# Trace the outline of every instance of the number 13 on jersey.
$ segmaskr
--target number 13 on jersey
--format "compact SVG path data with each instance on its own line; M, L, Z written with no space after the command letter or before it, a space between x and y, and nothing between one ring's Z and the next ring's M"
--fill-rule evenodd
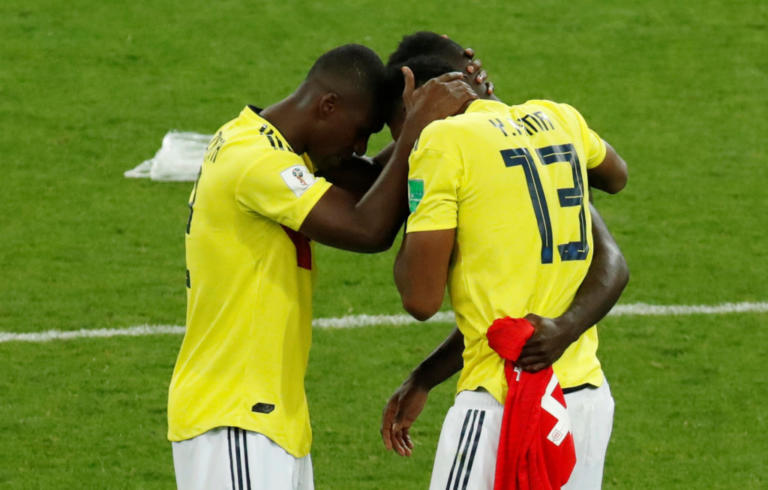
M580 240L556 245L562 261L586 260L589 250L587 236L584 197L584 185L580 170L580 163L576 150L572 144L565 144L539 148L535 150L540 160L545 166L560 162L569 162L572 171L574 186L558 189L559 205L563 207L580 206L579 216ZM541 259L543 264L553 263L553 246L554 240L549 209L547 204L546 197L533 155L528 149L523 147L503 150L500 152L506 167L522 166L542 242Z

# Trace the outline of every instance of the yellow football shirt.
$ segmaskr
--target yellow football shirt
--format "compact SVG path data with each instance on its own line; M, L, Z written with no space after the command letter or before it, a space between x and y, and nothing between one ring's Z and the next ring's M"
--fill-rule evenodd
M311 340L312 295L314 267L311 242L296 230L331 184L314 176L310 160L294 153L282 135L252 108L247 106L237 118L224 125L210 142L199 177L190 197L190 214L186 236L187 290L187 328L170 383L168 409L170 441L186 440L219 426L233 426L264 434L294 456L303 458L310 450L311 432L304 380Z
M424 130L410 157L409 200L412 212L407 223L407 233L456 228L456 241L450 264L448 287L458 326L465 338L464 365L458 384L458 391L484 388L503 404L507 389L502 360L488 345L485 334L494 319L507 316L522 317L529 313L552 317L562 314L571 302L590 265L592 257L591 221L586 170L602 163L606 149L604 143L573 107L548 101L534 100L512 107L496 101L479 100L472 103L464 114L433 123ZM597 356L597 334L594 326L573 343L555 364L554 369L563 387L571 387L586 383L602 385L603 376Z

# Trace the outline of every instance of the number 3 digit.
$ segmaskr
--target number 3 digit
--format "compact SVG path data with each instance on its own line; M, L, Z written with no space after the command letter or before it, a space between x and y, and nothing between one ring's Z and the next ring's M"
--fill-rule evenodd
M559 205L563 207L580 206L579 220L580 224L580 241L558 244L558 250L562 261L585 260L588 254L589 250L586 232L586 217L584 203L584 188L580 170L580 162L575 149L570 143L539 148L536 152L544 165L548 165L560 162L568 162L571 166L574 183L574 187L558 189ZM537 168L532 155L527 148L514 148L500 151L506 167L522 166L537 222L542 243L541 260L543 264L553 263L553 232L546 199Z

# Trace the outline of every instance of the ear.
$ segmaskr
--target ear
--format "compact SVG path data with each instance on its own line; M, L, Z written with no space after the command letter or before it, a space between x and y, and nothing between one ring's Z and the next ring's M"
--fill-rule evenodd
M318 114L320 119L326 119L332 115L336 110L339 98L338 93L330 92L325 94L319 99L318 106Z

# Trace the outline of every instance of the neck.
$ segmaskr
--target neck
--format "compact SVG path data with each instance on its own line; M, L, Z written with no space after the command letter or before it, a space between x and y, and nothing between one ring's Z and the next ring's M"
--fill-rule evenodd
M283 100L272 105L261 111L260 116L267 120L274 126L287 141L296 154L301 154L305 152L307 144L307 132L303 126L303 122L305 119L304 112L300 101L296 94L293 94Z

